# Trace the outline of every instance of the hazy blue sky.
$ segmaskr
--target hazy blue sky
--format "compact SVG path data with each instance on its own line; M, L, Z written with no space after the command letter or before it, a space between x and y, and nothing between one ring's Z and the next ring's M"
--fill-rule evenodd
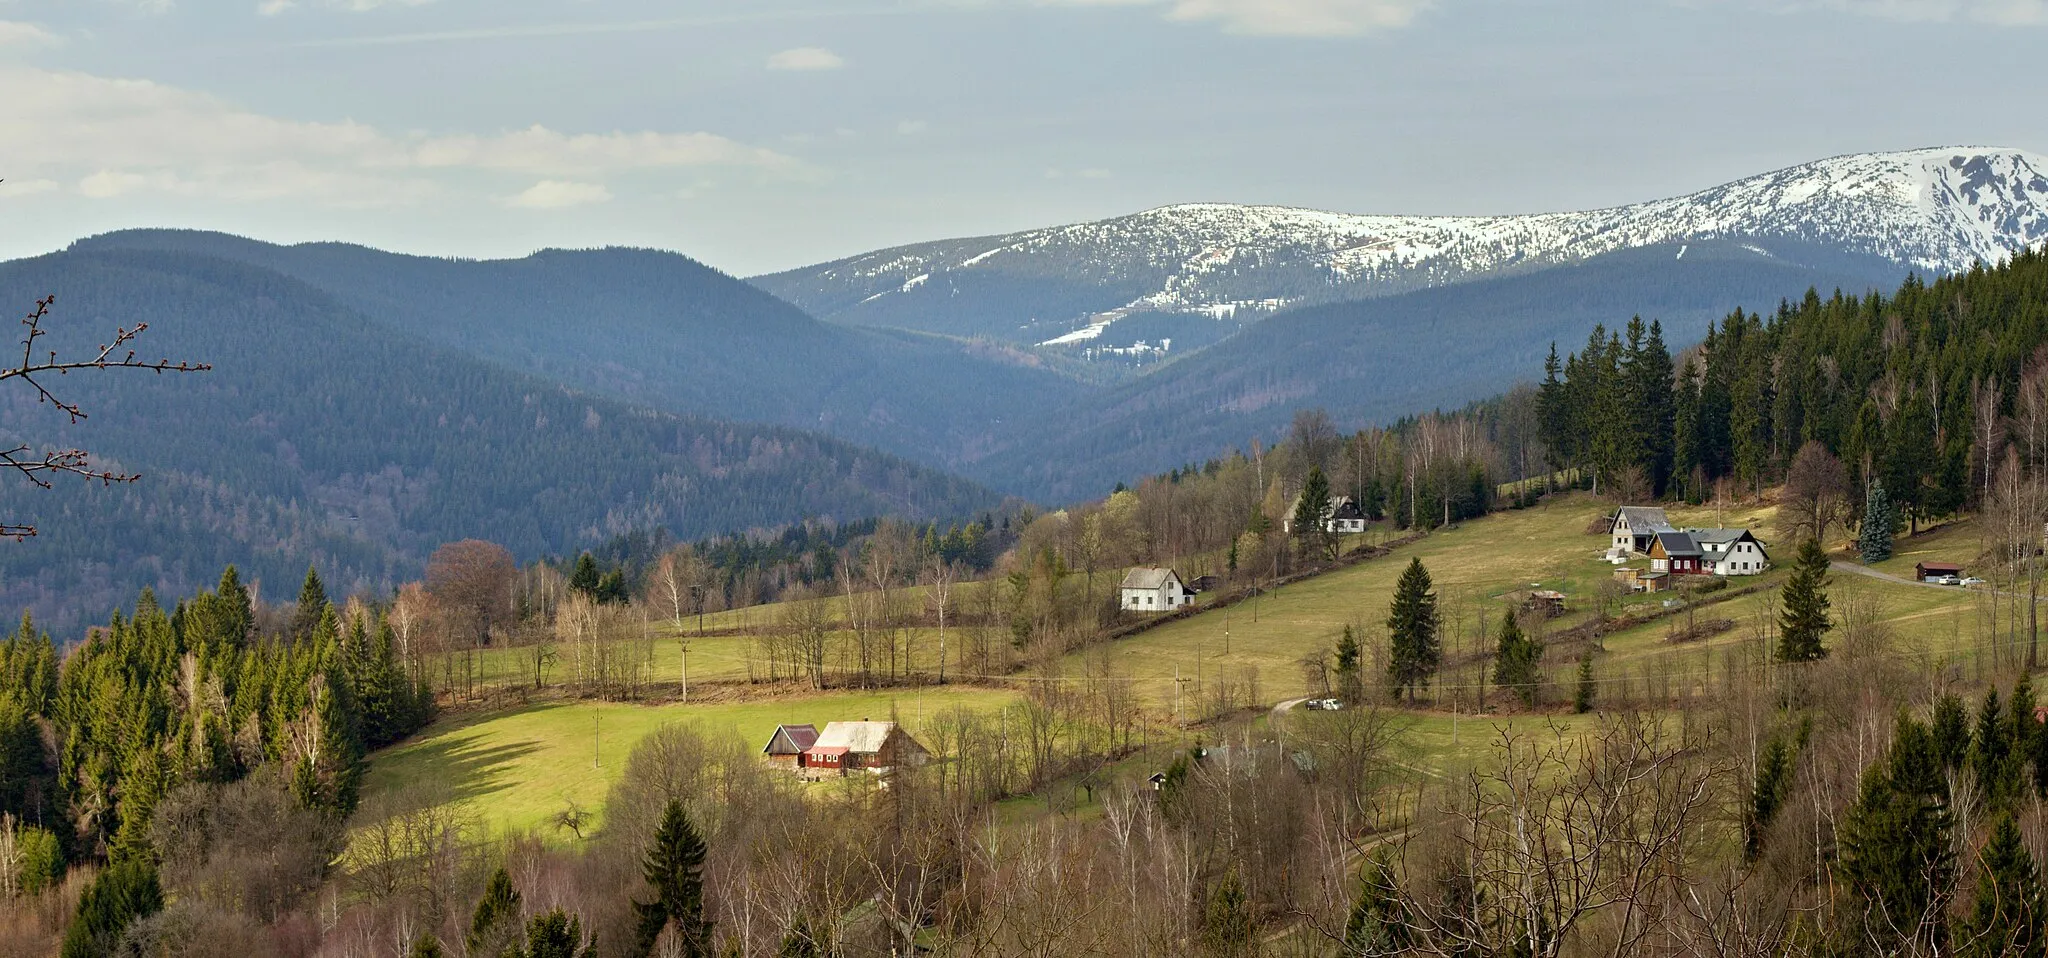
M1605 206L1669 195L1836 153L1969 143L2048 150L2039 78L2048 44L2047 0L643 0L0 0L0 256L46 252L80 236L130 226L201 226L277 240L343 239L420 253L517 256L540 246L643 245L676 249L743 275L896 243L1092 219L1185 200L1275 203L1362 212L1493 213Z

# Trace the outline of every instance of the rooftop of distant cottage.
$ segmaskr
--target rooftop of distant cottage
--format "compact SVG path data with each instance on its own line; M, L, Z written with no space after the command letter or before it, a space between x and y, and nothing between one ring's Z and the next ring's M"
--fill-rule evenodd
M1625 520L1632 532L1641 533L1671 531L1675 531L1675 527L1671 525L1664 509L1657 507L1638 507L1622 506L1618 511L1619 518Z
M1657 538L1667 556L1674 557L1700 556L1703 551L1689 534L1681 532L1659 532Z
M856 753L872 753L880 751L897 724L892 722L862 721L858 722L830 722L819 735L812 750L849 749Z
M1170 577L1177 578L1170 569L1151 567L1141 567L1130 569L1121 584L1121 588L1150 590L1164 587Z

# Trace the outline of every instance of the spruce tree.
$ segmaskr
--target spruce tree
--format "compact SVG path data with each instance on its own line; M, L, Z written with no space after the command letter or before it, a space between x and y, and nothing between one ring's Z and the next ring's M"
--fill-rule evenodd
M1332 511L1329 483L1320 466L1311 466L1290 522L1301 555L1311 560L1329 560L1335 558L1335 539L1327 524Z
M1944 914L1954 890L1952 821L1945 775L1929 729L1909 715L1900 716L1887 760L1872 764L1838 833L1839 856L1837 867L1849 893L1839 901L1844 910L1839 927L1846 943L1874 949L1879 954L1909 952L1935 954L1947 949L1947 931Z
M1586 714L1594 708L1596 684L1592 655L1590 651L1582 655L1579 663L1578 678L1574 696L1574 711L1579 714Z
M567 914L559 907L545 914L533 917L527 924L527 946L520 958L579 958L584 955L594 954L594 950L582 951L583 937L580 920Z
M115 863L100 874L81 896L72 923L65 934L59 958L99 958L113 954L123 933L133 922L161 911L164 901L156 867L144 861L130 860Z
M586 551L579 556L567 585L571 590L595 601L598 597L601 580L601 576L593 555Z
M444 958L444 951L439 940L430 933L423 933L413 944L408 953L408 958Z
M501 867L492 874L485 891L472 916L470 927L464 941L465 953L472 958L497 958L509 950L516 954L518 948L520 895L512 885L507 870Z
M1828 560L1818 541L1809 539L1801 546L1793 573L1782 588L1780 622L1781 634L1777 657L1782 661L1795 663L1815 661L1827 655L1822 636L1833 627L1828 615L1830 604L1826 590Z
M1203 917L1201 936L1205 953L1220 958L1239 958L1250 955L1257 941L1257 930L1251 904L1236 870L1232 869L1226 873L1209 894Z
M1403 906L1391 866L1383 852L1370 859L1363 868L1359 889L1348 916L1340 950L1341 958L1380 958L1404 954L1411 944L1410 928L1402 914Z
M1387 622L1390 636L1389 659L1389 677L1397 698L1427 684L1439 666L1441 657L1437 603L1429 574L1418 557L1413 559L1398 582Z
M1509 608L1503 615L1502 627L1497 642L1494 678L1496 686L1511 690L1528 706L1534 706L1540 680L1539 665L1543 650L1542 643L1524 633L1517 622L1513 610Z
M292 637L301 639L312 635L316 626L329 607L330 603L322 582L315 568L309 565L294 612L292 627Z
M1335 669L1337 673L1340 696L1355 704L1363 692L1362 655L1351 626L1347 624L1343 628L1335 653Z
M1936 702L1930 726L1936 754L1945 770L1951 772L1960 770L1969 757L1971 746L1971 736L1967 711L1960 698L1952 693L1946 693Z
M2044 902L2036 866L2012 815L2001 815L1980 855L1980 868L1970 912L1963 919L1957 938L1957 954L1984 958L2039 955L2044 941Z
M1773 737L1766 746L1759 762L1744 825L1746 858L1753 862L1760 856L1769 827L1787 796L1792 782L1792 750L1782 738Z
M683 958L709 958L712 953L711 922L704 916L702 871L708 848L678 800L669 801L643 863L643 874L654 895L652 901L633 903L638 920L635 955L650 955L663 930L673 926L673 939L680 945Z
M1858 547L1861 559L1867 565L1885 561L1893 557L1894 547L1893 543L1898 517L1881 480L1872 482L1858 536Z

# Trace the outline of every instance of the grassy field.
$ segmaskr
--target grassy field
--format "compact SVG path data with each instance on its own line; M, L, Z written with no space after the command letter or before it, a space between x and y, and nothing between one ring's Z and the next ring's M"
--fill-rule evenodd
M1554 631L1588 620L1616 567L1600 558L1607 539L1587 529L1612 507L1583 494L1438 530L1394 554L1279 588L1255 600L1193 616L1064 658L1057 676L1019 676L1017 681L1071 681L1090 668L1132 680L1155 728L1198 714L1195 697L1222 678L1241 687L1255 671L1260 703L1303 695L1302 656L1331 646L1348 623L1369 649L1382 633L1395 581L1413 556L1432 572L1446 626L1445 653L1454 662L1486 651L1511 594L1537 586L1566 592L1572 612L1550 624ZM446 788L496 829L534 829L571 804L596 812L633 743L666 722L695 720L763 742L775 724L885 716L893 705L915 735L925 717L955 705L994 709L1015 699L1016 691L952 686L942 690L823 694L666 706L558 702L488 715L453 715L410 743L375 756L367 788L372 794L426 781ZM1793 550L1774 542L1771 555L1781 568L1768 576L1732 580L1734 588L1762 584L1759 591L1606 636L1596 666L1602 690L1659 684L1705 692L1717 674L1755 662L1774 634L1776 590ZM1995 610L2002 631L2012 605L1969 590L1924 588L1838 572L1831 588L1838 619L1855 607L1888 627L1897 654L1934 656L1981 669L1997 641L1990 627ZM1577 727L1588 720L1567 715L1471 715L1483 665L1475 664L1441 682L1435 708L1403 716L1404 762L1420 774L1450 774L1487 753L1501 728ZM1981 552L1974 525L1960 521L1899 542L1898 555L1879 569L1908 577L1915 562L1933 558L1968 562ZM741 635L691 638L690 670L693 681L745 680L752 639ZM1773 540L1773 508L1669 510L1680 526L1742 526ZM671 625L656 624L643 645L653 680L667 683L680 673L680 645ZM532 668L520 649L490 653L492 674L514 681ZM1693 621L1729 620L1727 630L1686 643L1672 642L1671 631ZM1568 697L1573 665L1548 661L1553 704ZM773 621L773 606L727 614L718 627ZM936 629L919 629L914 640L923 662L937 655ZM1621 599L1624 608L1648 612L1670 595Z
M651 732L669 723L696 722L710 730L730 730L747 742L764 744L777 724L887 718L893 711L914 736L929 717L954 706L1000 709L1015 697L1008 691L957 686L941 690L825 693L726 703L653 706L595 702L548 703L506 712L454 715L441 720L409 742L374 755L364 789L366 797L421 785L447 800L467 804L485 826L502 833L541 829L552 815L574 805L600 813L607 790L620 773L633 746Z

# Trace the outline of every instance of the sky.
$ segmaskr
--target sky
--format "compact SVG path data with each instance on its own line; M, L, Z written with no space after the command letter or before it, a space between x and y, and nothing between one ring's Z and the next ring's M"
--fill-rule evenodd
M1097 219L1179 202L1271 203L1362 213L1507 213L1603 207L1680 194L1829 155L1944 145L2006 146L2048 152L2048 120L2036 83L2048 44L2047 0L0 0L0 259L41 254L88 235L129 227L201 227L281 242L340 240L435 256L508 257L547 247L626 245L677 250L739 276L790 268L891 245Z

